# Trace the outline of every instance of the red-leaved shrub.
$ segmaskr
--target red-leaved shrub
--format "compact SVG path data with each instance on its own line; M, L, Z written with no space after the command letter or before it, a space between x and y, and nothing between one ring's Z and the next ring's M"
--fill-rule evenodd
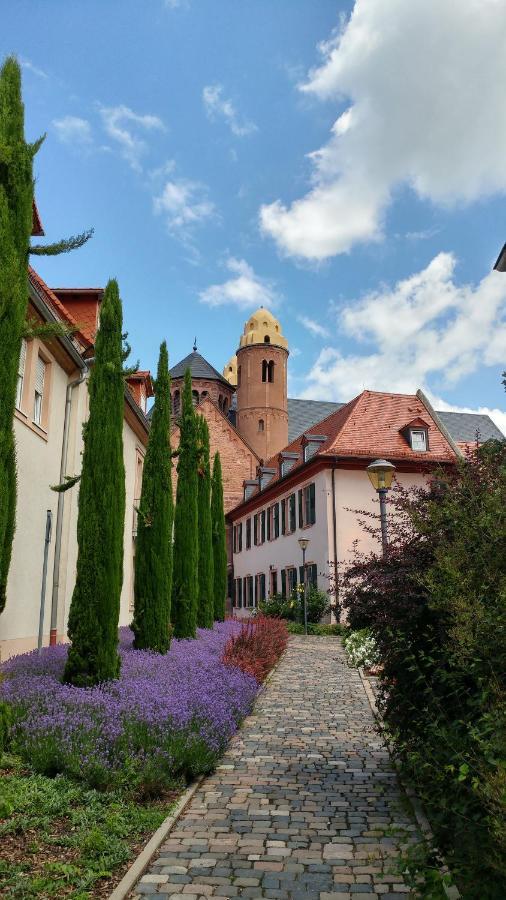
M243 624L240 631L228 640L223 653L222 660L226 665L235 666L256 678L258 682L262 682L281 656L287 646L288 634L286 623L281 620L260 615L254 619L249 620Z

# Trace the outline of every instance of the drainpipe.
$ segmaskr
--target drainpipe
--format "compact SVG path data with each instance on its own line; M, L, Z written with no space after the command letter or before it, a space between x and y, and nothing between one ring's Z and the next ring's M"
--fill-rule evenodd
M333 466L331 472L332 494L332 507L333 529L333 548L335 571L335 598L336 608L339 601L338 564L337 543L337 527L336 504L335 472L335 470Z
M57 621L59 601L59 591L60 569L61 546L65 492L59 492L58 496L55 533L55 544L51 606L50 637L50 647L57 644ZM64 481L66 473L72 399L73 390L86 380L89 370L88 365L93 360L87 360L83 374L77 379L67 385L60 470L60 485Z

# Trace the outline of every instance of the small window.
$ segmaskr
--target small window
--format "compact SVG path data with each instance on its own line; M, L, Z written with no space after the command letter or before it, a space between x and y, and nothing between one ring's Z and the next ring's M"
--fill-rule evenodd
M251 518L246 519L246 548L247 550L251 548Z
M423 429L411 429L411 447L413 451L418 452L425 452L427 449L427 432Z
M258 426L258 431L260 432L264 432L265 428L265 424L263 419L259 419Z
M192 398L193 406L196 407L199 403L199 394L197 390L192 390Z
M270 383L274 383L274 363L271 359L271 361L269 361L267 369L268 381Z
M46 363L39 355L37 358L35 379L34 402L34 409L33 420L36 425L41 426L42 422L42 416Z
M180 413L180 391L176 390L173 395L173 412L174 416L178 416Z
M268 379L268 364L266 360L262 360L262 383L266 383Z
M21 409L24 381L26 361L27 343L26 339L22 339L18 371L16 401L16 408Z
M269 335L265 335L264 338L264 342L266 343L270 343L270 337Z

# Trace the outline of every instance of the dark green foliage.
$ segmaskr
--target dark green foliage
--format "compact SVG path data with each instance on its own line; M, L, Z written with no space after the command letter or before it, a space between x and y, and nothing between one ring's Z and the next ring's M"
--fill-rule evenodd
M170 622L172 575L172 539L173 507L171 473L170 428L170 384L167 347L164 341L160 348L157 377L155 387L155 399L148 444L144 465L141 496L138 510L134 592L135 598L135 609L132 627L135 637L134 646L139 649L148 649L166 654L170 644Z
M285 598L280 594L269 597L259 605L260 611L265 615L271 617L279 617L289 621L304 623L304 603L302 591L295 591L291 597ZM308 623L317 624L330 609L329 595L325 592L319 590L312 584L307 590L307 617Z
M6 703L0 700L0 753L7 749L9 741L9 734L12 718L11 707Z
M214 578L214 618L218 621L223 621L225 617L225 602L227 586L227 561L226 532L224 511L222 475L221 463L219 453L216 452L213 464L211 502L212 535Z
M211 503L211 483L210 460L209 431L208 425L204 417L198 416L198 431L200 455L198 474L198 534L199 546L198 575L199 579L197 621L198 626L204 628L212 628L214 623L214 566L212 536Z
M456 472L439 471L427 490L394 493L389 510L390 547L386 557L357 558L342 579L351 627L371 626L383 665L380 702L384 719L406 773L426 807L435 835L466 900L500 900L506 893L506 443L490 441L458 465Z
M181 416L179 420L180 432L180 440L177 470L178 476L174 525L172 608L172 618L174 629L174 636L178 638L194 638L196 633L198 580L198 480L197 468L198 464L197 423L192 400L191 372L187 370L185 374Z
M89 419L84 430L84 448L80 486L77 531L78 548L77 575L69 616L68 633L72 641L63 678L76 686L88 686L118 677L119 671L119 658L117 650L118 626L123 570L123 551L125 504L125 477L122 436L124 408L123 352L122 347L122 309L117 282L112 280L107 283L101 307L100 326L95 343L95 361L89 380Z
M42 245L37 245L30 247L30 255L52 256L70 252L83 246L93 235L95 229L91 229L82 233L67 239L63 239L52 244Z
M32 163L36 148L26 143L24 136L24 109L21 98L21 75L19 65L15 59L8 58L0 71L0 374L0 613L5 607L7 582L15 524L16 490L16 476L13 425L19 355L28 302L27 271L28 248L32 225L33 182Z
M334 636L344 636L347 632L346 626L337 623L331 624L320 624L308 623L308 635L325 637ZM287 624L287 629L290 634L295 634L299 635L304 634L304 625L298 622L289 622Z

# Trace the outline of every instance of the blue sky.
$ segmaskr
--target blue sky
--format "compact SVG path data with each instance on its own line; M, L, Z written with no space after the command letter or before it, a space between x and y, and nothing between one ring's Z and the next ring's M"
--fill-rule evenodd
M51 286L102 286L111 275L119 280L133 355L144 368L155 368L159 342L166 337L172 364L189 352L196 334L200 351L220 370L234 351L248 313L263 301L277 313L290 343L290 395L346 401L364 388L410 392L422 386L440 408L489 409L506 431L506 398L499 377L506 364L506 277L490 271L506 235L506 125L503 96L506 71L506 9L500 0L470 0L464 5L448 0L234 0L71 0L3 4L0 52L15 52L23 65L27 136L48 135L36 161L38 205L49 240L94 227L95 237L85 248L67 256L39 261L38 270Z

